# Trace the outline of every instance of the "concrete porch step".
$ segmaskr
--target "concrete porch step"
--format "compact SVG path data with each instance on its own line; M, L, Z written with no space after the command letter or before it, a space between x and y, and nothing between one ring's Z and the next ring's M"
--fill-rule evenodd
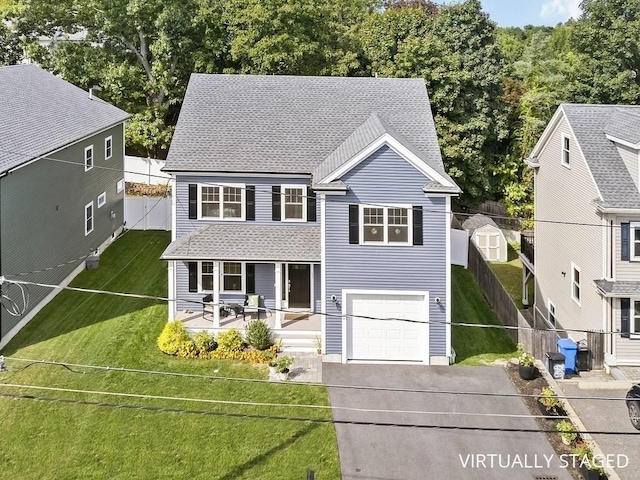
M286 352L303 352L316 353L316 339L317 333L304 332L284 332L282 331L275 334L282 339L282 350Z

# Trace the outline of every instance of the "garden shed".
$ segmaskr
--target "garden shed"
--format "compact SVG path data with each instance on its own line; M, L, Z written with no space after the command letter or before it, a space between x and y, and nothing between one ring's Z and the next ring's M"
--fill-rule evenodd
M470 217L461 225L469 234L470 238L474 243L487 261L493 261L506 262L508 252L506 239L503 233L496 223L489 217L481 214L477 214Z

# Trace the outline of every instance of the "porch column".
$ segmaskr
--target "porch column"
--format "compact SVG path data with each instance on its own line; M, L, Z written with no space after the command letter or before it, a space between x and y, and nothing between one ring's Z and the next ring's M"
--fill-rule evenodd
M220 311L219 307L220 301L220 263L217 261L213 261L213 292L212 294L214 307L213 308L213 324L214 328L220 328Z
M283 296L282 287L282 263L275 263L275 306L276 310L275 312L274 329L282 329L282 294Z
M174 321L176 309L175 280L174 271L175 273L175 261L168 261L168 296L170 300L168 302L168 321Z

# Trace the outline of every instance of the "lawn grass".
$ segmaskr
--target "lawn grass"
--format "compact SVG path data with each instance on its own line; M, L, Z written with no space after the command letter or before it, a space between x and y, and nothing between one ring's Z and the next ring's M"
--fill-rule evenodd
M318 479L340 478L336 436L333 425L286 420L233 417L221 414L255 414L329 419L330 410L205 404L192 402L116 397L0 387L0 392L26 394L51 398L92 400L115 404L173 408L208 412L204 414L143 410L0 397L0 439L0 477L27 479L73 479L78 478L141 479L176 478L259 479L306 478L308 468L314 470ZM154 344L167 318L166 304L157 301L64 291L37 315L2 352L5 356L165 371L252 378L266 378L266 367L256 367L239 362L175 358L162 354ZM75 373L58 366L37 364L22 371L16 370L26 364L8 358L7 363L12 371L0 374L0 382L7 383L53 386L63 388L209 399L329 405L326 388L290 384L256 383L129 373L114 371L95 373L88 369L76 368ZM166 296L167 265L158 258L170 240L167 232L135 232L131 231L110 246L101 257L100 269L82 272L73 282L73 286Z
M458 266L452 266L452 292L453 296L452 315L452 343L456 353L456 363L467 365L480 365L484 362L490 363L498 358L509 358L515 355L515 346L506 334L504 330L495 328L483 328L458 326L454 323L468 323L502 325L484 297L471 273L462 267Z
M512 244L508 244L508 255L507 262L488 262L490 268L494 273L507 292L511 297L518 308L522 308L522 273L523 267L517 252ZM529 283L529 301L532 305L534 296L534 283L532 279Z

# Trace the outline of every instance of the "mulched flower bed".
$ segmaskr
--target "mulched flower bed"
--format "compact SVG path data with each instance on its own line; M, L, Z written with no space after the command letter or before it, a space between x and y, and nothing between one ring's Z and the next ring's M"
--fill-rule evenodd
M510 363L506 366L506 371L519 394L538 395L543 387L549 386L546 380L537 371L536 376L533 380L524 380L520 378L517 365ZM535 420L541 430L548 431L545 435L558 457L561 455L570 455L572 452L572 447L564 445L562 442L560 433L556 431L556 425L562 418L555 419L551 418L536 418ZM536 397L521 397L524 403L528 409L531 415L540 416L544 414L540 407L544 409ZM578 469L570 466L566 469L575 480L583 480L583 477ZM563 416L565 412L560 412Z

